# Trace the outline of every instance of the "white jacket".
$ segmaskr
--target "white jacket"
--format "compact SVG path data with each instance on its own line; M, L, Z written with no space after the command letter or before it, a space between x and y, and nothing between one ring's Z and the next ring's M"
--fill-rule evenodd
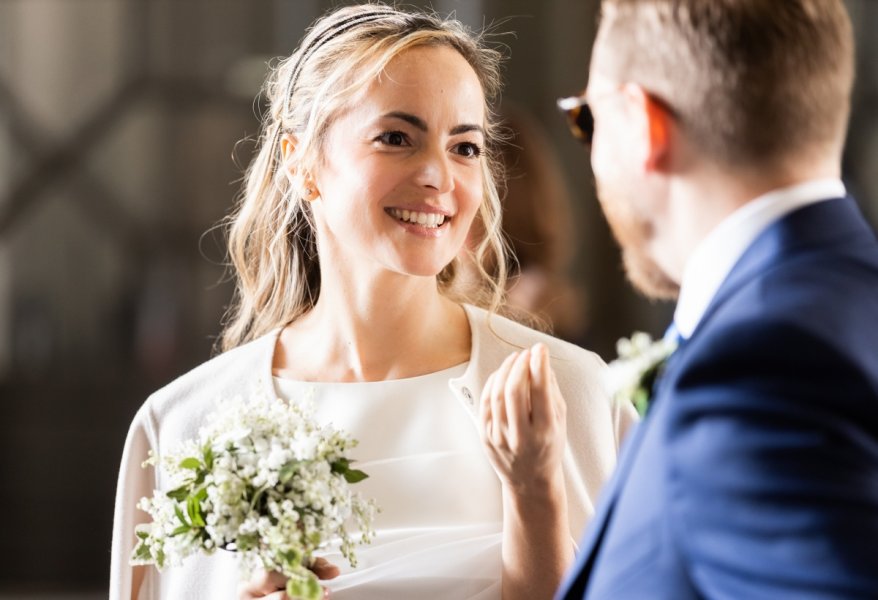
M603 389L601 380L606 366L598 356L581 348L472 306L465 305L472 333L471 359L463 376L449 381L451 390L477 426L479 397L487 379L510 353L542 341L547 347L562 394L567 402L568 444L563 465L567 489L570 535L577 540L591 516L600 490L614 468L620 443L636 416L632 406L612 403ZM185 439L194 438L204 417L214 410L216 398L252 394L257 390L273 396L272 362L279 329L209 360L150 396L134 418L124 448L118 482L113 531L110 588L110 600L127 600L131 597L132 573L128 560L135 544L134 527L149 517L135 507L139 499L165 487L161 471L141 467L150 449L160 455ZM210 557L189 557L182 567L167 570L162 575L161 593L153 590L150 575L141 590L140 598L234 598L238 575L235 560L225 553L219 552Z

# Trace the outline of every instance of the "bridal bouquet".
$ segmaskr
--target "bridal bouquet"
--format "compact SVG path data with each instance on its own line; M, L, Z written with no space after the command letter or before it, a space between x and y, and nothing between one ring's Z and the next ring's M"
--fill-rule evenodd
M155 491L152 498L143 498L137 506L151 515L153 523L137 526L138 542L132 554L131 564L179 565L185 557L200 552L211 555L217 548L239 552L245 568L275 570L289 577L286 592L291 598L320 599L323 591L316 577L308 568L316 551L333 539L340 540L340 550L352 566L356 566L355 544L371 542L375 505L352 491L350 485L368 477L364 472L352 468L346 453L357 441L330 427L317 426L310 401L301 406L258 397L246 401L241 398L221 403L218 411L208 417L196 440L185 440L175 452L157 457L153 454L143 465L161 463L170 478L170 492ZM351 521L360 532L356 537L347 530Z

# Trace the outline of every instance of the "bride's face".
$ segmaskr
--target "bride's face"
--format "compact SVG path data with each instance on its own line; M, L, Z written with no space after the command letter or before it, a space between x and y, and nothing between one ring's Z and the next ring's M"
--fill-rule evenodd
M324 158L315 176L319 197L313 204L321 256L359 269L384 270L415 276L435 276L456 256L462 246L483 196L483 149L485 142L485 99L477 75L463 57L451 47L439 46L410 49L392 59L380 77L345 111L334 120L328 132Z

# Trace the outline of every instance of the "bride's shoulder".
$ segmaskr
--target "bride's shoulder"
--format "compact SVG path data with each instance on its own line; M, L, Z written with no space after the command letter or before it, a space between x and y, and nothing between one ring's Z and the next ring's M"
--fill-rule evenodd
M548 348L553 367L559 375L568 373L573 376L588 376L606 367L603 360L595 353L544 332L539 331L503 316L472 305L464 305L470 320L475 346L482 352L499 355L504 358L510 353L530 347L541 342Z
M250 394L265 388L270 382L263 381L271 376L271 363L277 332L273 331L256 339L222 353L204 362L180 376L155 392L147 399L147 404L152 412L163 414L175 412L181 409L190 410L201 404L212 404L218 399Z

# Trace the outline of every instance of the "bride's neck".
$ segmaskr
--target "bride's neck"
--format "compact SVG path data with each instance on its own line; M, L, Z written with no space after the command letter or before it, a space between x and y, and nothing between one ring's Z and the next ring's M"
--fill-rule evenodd
M279 339L274 365L276 374L291 378L312 381L376 381L416 376L450 367L468 360L470 348L470 334L468 321L462 307L441 295L433 278L390 277L366 289L332 285L322 287L318 301L313 309L286 328Z

